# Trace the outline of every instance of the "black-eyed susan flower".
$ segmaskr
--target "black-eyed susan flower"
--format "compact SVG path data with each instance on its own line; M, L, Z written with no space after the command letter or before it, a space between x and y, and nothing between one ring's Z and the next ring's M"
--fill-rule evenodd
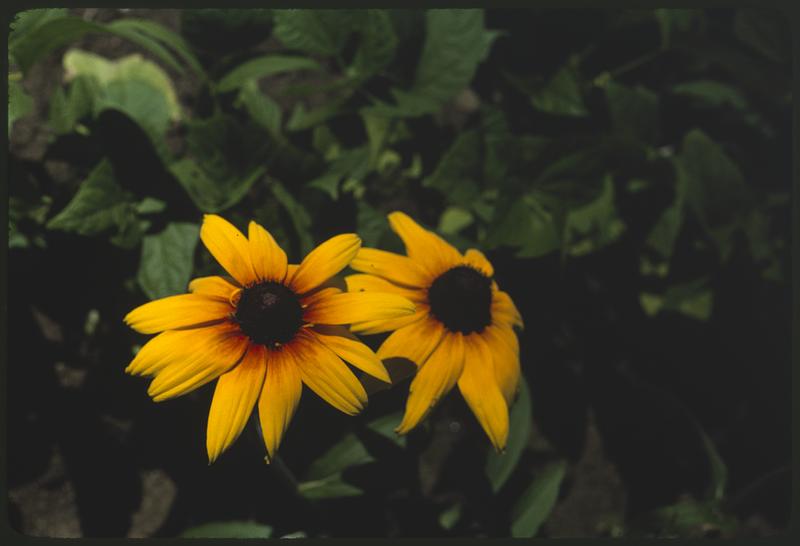
M239 436L256 404L269 460L274 455L298 404L303 383L331 405L348 414L357 414L367 402L366 391L343 360L367 373L388 382L389 376L378 357L341 325L357 322L394 319L414 313L413 303L396 294L348 293L325 283L349 264L359 250L362 241L354 234L338 234L317 247L298 265L288 265L286 254L264 228L251 221L247 237L220 216L206 214L200 233L202 242L231 277L211 276L194 279L189 286L190 294L170 296L144 304L129 313L124 321L140 333L159 334L143 346L125 371L135 375L155 376L147 391L155 402L181 396L217 378L208 420L207 451L211 463Z
M408 298L416 304L416 312L409 316L358 321L351 325L351 331L368 334L394 331L383 343L376 354L383 359L398 357L407 358L418 366L417 372L411 384L404 416L396 431L403 434L414 428L446 393L456 385L497 451L505 449L508 433L508 409L517 390L520 374L518 339L512 327L524 327L521 316L508 294L500 290L493 278L493 266L479 250L469 249L464 255L433 232L422 228L403 212L392 212L388 217L391 228L404 241L407 256L370 248L360 248L350 267L363 273L346 276L348 291L391 293Z

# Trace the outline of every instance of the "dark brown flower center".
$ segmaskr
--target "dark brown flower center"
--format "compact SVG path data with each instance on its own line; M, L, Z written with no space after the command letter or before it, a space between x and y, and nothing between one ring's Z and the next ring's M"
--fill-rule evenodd
M293 339L303 323L302 319L303 311L298 298L294 293L284 285L273 282L263 282L243 289L235 314L235 318L243 332L255 343L271 347L286 343Z
M467 266L459 266L449 270L438 277L428 290L428 298L431 308L431 313L451 331L464 333L479 332L491 323L491 279L472 268Z

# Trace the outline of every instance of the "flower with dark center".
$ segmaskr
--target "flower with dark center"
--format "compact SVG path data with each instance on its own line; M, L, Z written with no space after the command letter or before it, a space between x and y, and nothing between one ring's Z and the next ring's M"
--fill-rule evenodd
M351 330L358 333L394 332L383 342L377 353L381 359L400 357L413 361L419 369L411 383L404 416L396 431L405 434L415 427L439 400L456 385L496 449L501 452L507 443L508 429L508 409L516 394L520 378L519 347L514 327L523 328L522 318L509 295L500 290L493 278L493 266L480 251L471 248L463 254L432 232L423 228L402 212L393 212L388 216L391 229L400 236L406 247L407 256L370 248L361 248L351 263L351 268L362 273L346 277L348 290L381 293L390 292L407 298L416 304L416 312L412 316L352 323Z
M391 381L380 359L343 325L358 322L393 319L411 315L416 307L407 299L394 293L348 293L324 284L349 264L360 248L361 241L354 233L335 236L310 252L299 265L288 264L286 254L263 227L250 221L247 237L227 221L216 215L206 215L200 232L201 240L231 277L213 276L194 279L189 285L190 294L171 296L143 304L126 315L125 322L142 334L159 334L143 346L125 371L134 375L155 376L147 391L156 402L179 396L217 379L209 415L206 444L211 463L238 438L256 405L269 461L275 453L298 404L303 383L335 408L352 415L362 410L368 399L364 388L343 360L386 383Z

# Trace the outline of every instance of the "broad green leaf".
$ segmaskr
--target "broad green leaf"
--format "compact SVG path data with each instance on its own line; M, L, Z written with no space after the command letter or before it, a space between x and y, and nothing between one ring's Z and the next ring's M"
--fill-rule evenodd
M304 497L312 499L337 498L359 496L363 494L363 490L343 480L341 472L323 479L304 482L299 484L298 490Z
M249 173L241 177L233 176L223 179L216 178L211 176L191 158L185 158L169 165L168 169L176 178L189 195L200 211L208 213L220 212L234 205L243 198L253 185L264 173L266 169L262 166L256 167Z
M286 48L321 55L331 56L338 55L344 45L347 38L361 24L362 14L357 10L307 9L276 9L274 13L275 24L273 33Z
M136 209L137 213L142 214L154 214L162 211L166 208L166 204L164 201L154 198L150 197L146 197L136 205Z
M331 163L327 172L321 176L307 183L308 186L316 188L326 192L335 200L338 199L339 189L339 183L345 179L350 179L356 181L361 181L367 174L369 167L369 150L363 146L358 148L342 151L338 157Z
M373 461L374 459L368 452L364 446L355 434L349 433L343 439L338 442L311 464L306 474L306 481L321 480L338 473L350 467Z
M11 49L20 38L37 27L49 21L62 18L68 16L68 10L65 8L55 8L53 9L33 9L22 11L16 14L14 19L10 25L10 31L8 39L9 46Z
M580 117L588 114L584 102L580 85L581 79L578 70L578 62L575 57L563 66L546 82L542 85L536 86L529 89L532 105L537 109L550 114Z
M681 537L706 538L710 531L718 531L724 534L731 534L735 532L738 526L738 521L734 516L724 513L719 502L709 501L702 502L690 498L679 501L675 504L654 510L630 525L633 537L643 533L647 536L667 537Z
M303 205L296 200L279 182L273 180L270 185L273 194L278 201L284 208L287 212L292 222L300 244L300 251L303 257L313 249L313 241L310 234L311 222L311 218L308 212Z
M663 295L645 292L640 294L640 303L647 314L653 316L664 310L674 311L702 321L708 320L711 314L713 305L713 293L707 286L707 279L703 278L690 282L673 285L666 290Z
M364 21L358 30L361 36L359 46L355 53L354 58L348 70L355 78L366 79L382 69L392 61L397 45L397 39L389 13L385 10L370 9L364 12Z
M139 284L146 295L151 299L157 299L185 292L193 271L194 261L194 252L199 238L199 226L191 223L170 223L161 233L145 236L142 242L141 257L137 277Z
M365 109L360 112L361 117L366 131L369 144L370 164L375 165L379 154L388 142L389 133L392 126L391 120L385 117L375 115Z
M562 460L545 466L535 477L533 481L522 494L515 504L512 513L511 536L515 538L535 536L542 524L546 521L555 505L557 500L561 484L566 473L567 463Z
M491 45L499 33L485 30L483 9L431 9L426 12L426 36L421 56L417 66L414 81L410 89L392 89L396 105L378 104L370 109L382 115L405 117L414 117L437 111L442 105L468 86L472 80L479 64L488 56Z
M8 115L8 134L10 137L12 127L15 121L25 116L31 112L34 106L33 98L26 94L20 82L18 81L13 81L9 79L9 85L8 90L9 94Z
M388 439L401 448L406 446L406 436L395 433L394 429L398 426L402 419L402 412L395 412L390 414L380 417L371 421L366 424L367 428L379 434Z
M534 196L525 196L521 198L515 198L509 195L500 202L495 208L492 220L489 226L485 244L490 248L505 246L520 249L516 252L518 257L538 257L549 253L559 248L561 243L559 233L553 215L542 207Z
M684 139L680 155L676 157L676 167L680 183L685 185L687 202L709 235L716 243L721 255L725 259L730 250L731 236L740 226L751 207L750 194L740 170L721 148L700 130L695 129L688 133Z
M216 85L217 91L222 92L232 91L240 87L250 80L256 80L268 76L281 73L303 70L309 70L316 71L321 70L321 66L315 61L306 57L274 55L267 55L252 59L241 64L226 74Z
M143 233L144 226L137 217L132 195L124 190L116 183L111 164L108 160L103 160L93 170L87 179L82 182L75 196L65 208L47 222L47 228L75 233L87 236L92 236L107 232L112 233L112 242L124 247L130 247L137 243Z
M357 206L357 217L358 233L362 240L362 245L366 247L378 247L381 241L389 231L389 225L385 214L377 210L364 200L358 200L356 204Z
M593 201L583 206L570 210L567 215L565 228L564 249L570 254L576 256L583 255L595 251L617 239L625 228L624 224L617 214L614 201L614 184L609 176L604 181L602 193Z
M423 186L433 188L440 192L449 203L467 206L475 199L478 193L478 181L474 179L481 171L481 136L475 129L460 133L449 149L442 156L433 173L421 181Z
M445 529L449 530L453 528L460 518L462 513L462 504L459 501L448 508L440 514L438 520L440 525Z
M302 103L297 103L287 123L286 128L290 131L298 131L310 128L336 116L342 115L344 112L343 106L347 99L347 96L342 96L325 104L308 111Z
M261 538L270 538L272 535L272 527L251 521L226 521L202 524L185 530L180 536L186 538L229 538L238 539Z
M474 220L472 213L468 210L457 206L450 206L443 211L440 217L439 222L438 231L445 234L455 234L472 224Z
M516 467L528 442L532 428L531 401L529 389L525 378L521 377L518 397L512 407L510 414L508 443L504 454L499 454L493 450L489 451L486 463L485 470L494 492L499 491L509 478Z
M738 110L744 110L748 108L748 103L744 96L737 89L730 85L713 80L696 80L675 85L671 88L673 93L689 97L704 105L715 107L717 106L728 105Z
M282 129L282 112L280 107L273 99L261 92L258 86L254 80L250 80L242 84L241 89L237 98L238 103L245 108L253 120L266 129L273 138L277 140L283 140Z
M657 94L641 86L629 87L611 80L606 87L606 95L613 126L616 131L651 145L657 143L659 136L659 99Z

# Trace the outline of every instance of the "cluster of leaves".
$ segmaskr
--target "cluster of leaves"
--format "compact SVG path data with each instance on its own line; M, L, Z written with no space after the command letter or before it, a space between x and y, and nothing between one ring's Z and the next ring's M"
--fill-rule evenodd
M78 177L50 192L12 179L9 246L21 250L46 247L53 230L104 240L139 256L136 284L126 288L156 298L183 292L190 278L213 270L207 254L196 252L200 213L221 213L242 227L250 217L265 225L295 261L333 231L355 230L369 246L400 249L384 218L391 209L405 209L463 250L470 245L520 260L558 255L561 265L599 253L624 241L639 264L641 308L649 317L668 312L707 322L715 305L710 277L742 249L758 267L765 282L785 283L787 246L777 214L790 205L780 164L764 169L757 154L739 155L752 142L771 142L784 128L775 124L791 103L785 76L786 50L775 15L744 9L722 23L701 10L611 11L583 49L555 53L539 68L527 55L526 23L558 12L525 11L517 23L507 13L478 10L189 10L182 12L180 33L146 19L121 17L107 23L90 22L61 8L20 12L9 36L9 134L37 109L23 82L38 65L59 53L64 78L43 101L51 149L65 142L92 142L90 161L74 165ZM511 475L531 476L518 462L531 454L531 400L525 383L512 410L511 442L505 455L486 454L484 475L493 493L511 495L512 516L505 524L513 536L535 536L556 504L569 465L554 453L523 490L508 493ZM358 434L350 433L311 464L296 491L313 501L364 495L370 488L349 482L347 474L376 460L364 435L377 434L395 450L411 449L390 432L398 417L393 414L368 422ZM707 499L663 508L644 529L684 534L715 517L725 489L724 465L699 424L715 474L715 486ZM74 46L93 34L114 36L128 42L134 53L114 59ZM441 530L470 529L472 513L463 499L436 504ZM187 535L270 536L272 529L244 523L237 527L197 528ZM613 47L609 35L633 36L655 27L660 34L650 50ZM729 129L746 135L745 143L725 138ZM678 530L665 531L666 520Z

